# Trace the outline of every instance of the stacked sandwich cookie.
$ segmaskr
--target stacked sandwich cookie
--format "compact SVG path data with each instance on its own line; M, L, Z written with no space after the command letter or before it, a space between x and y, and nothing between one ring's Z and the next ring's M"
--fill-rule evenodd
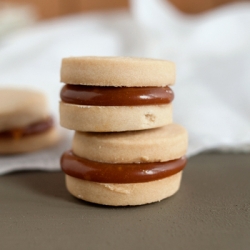
M52 146L59 141L59 135L53 121L52 117L49 115L47 101L43 93L25 89L18 89L4 88L0 90L0 154L9 154L26 153Z
M73 140L72 149L64 153L61 158L61 166L66 175L66 185L69 192L76 197L94 203L117 206L138 205L159 201L176 193L180 186L182 171L186 164L187 136L186 130L179 125L172 123L172 103L174 96L173 92L169 86L175 83L175 67L172 62L159 60L131 58L93 57L72 57L63 59L61 70L61 81L67 84L61 89L60 116L60 122L63 127L76 131Z

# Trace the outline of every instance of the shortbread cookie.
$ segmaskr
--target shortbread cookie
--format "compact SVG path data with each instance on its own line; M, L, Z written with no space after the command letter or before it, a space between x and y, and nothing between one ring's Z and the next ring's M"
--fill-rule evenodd
M47 104L45 96L42 93L35 91L16 89L1 89L0 92L0 154L22 153L37 150L55 144L59 139L57 131L54 127L53 119L49 116Z
M66 58L62 60L61 75L61 79L66 85L61 89L60 118L60 123L63 127L74 130L96 132L108 132L138 130L160 127L168 124L172 122L172 107L171 103L174 98L174 93L167 85L174 84L174 64L168 61L147 59L129 58L85 57L77 58Z
M26 153L35 151L49 147L53 145L58 142L59 137L58 136L58 131L54 128L53 127L41 133L36 133L32 135L27 136L23 136L19 138L7 137L1 137L1 132L0 135L0 154L11 154Z
M175 65L171 62L163 60L143 59L139 58L119 57L71 57L62 59L61 76L61 81L68 84L73 84L105 86L115 86L138 87L153 86L158 87L170 85L173 85L175 81Z
M88 201L106 205L122 206L127 205L139 205L159 201L174 194L178 189L180 185L182 171L186 164L186 158L184 157L171 161L152 163L143 163L137 164L133 163L129 164L118 164L102 163L88 160L77 156L71 151L65 152L61 158L61 166L66 175L66 184L69 191L71 193L78 198Z
M117 206L128 206L141 205L160 201L175 194L179 189L181 181L182 171L174 175L159 180L141 183L123 184L102 183L94 182L83 180L66 175L66 185L69 192L74 196L79 199L95 203L104 205Z
M42 93L35 91L20 89L0 89L0 131L11 130L9 129L24 127L33 123L43 120L48 117L48 112L47 101L45 97Z
M121 131L140 130L154 128L163 126L172 122L172 104L158 105L132 106L97 106L77 105L60 102L60 125L68 129L80 131L106 132Z
M164 127L147 130L113 133L92 133L76 132L73 141L72 149L75 155L94 161L112 163L130 163L153 162L163 162L175 159L177 159L186 154L188 139L187 130L178 124L170 124Z

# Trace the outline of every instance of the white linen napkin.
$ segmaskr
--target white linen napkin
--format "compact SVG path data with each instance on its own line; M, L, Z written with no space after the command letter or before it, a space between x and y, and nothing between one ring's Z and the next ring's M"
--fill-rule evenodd
M53 115L58 116L58 110L59 92L62 85L59 81L60 64L62 57L86 55L111 56L133 56L165 59L174 61L177 66L177 81L173 89L175 93L174 108L174 121L186 127L189 133L189 143L188 156L210 149L243 152L250 152L250 72L249 68L250 62L250 3L233 4L201 15L191 17L181 14L164 0L132 0L131 5L132 14L125 12L112 12L77 15L65 18L44 22L8 36L0 37L0 87L7 86L22 86L35 88L45 92L48 96ZM70 148L71 141L67 140L64 144L54 148L53 152L49 150L21 156L9 157L0 157L0 175L9 171L26 169L55 170L59 169L59 158L63 148Z

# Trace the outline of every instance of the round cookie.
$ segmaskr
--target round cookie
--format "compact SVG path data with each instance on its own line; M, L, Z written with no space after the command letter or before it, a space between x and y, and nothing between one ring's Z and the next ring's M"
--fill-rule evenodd
M35 91L20 89L10 89L0 89L0 131L3 131L26 126L32 123L34 123L44 119L48 116L48 112L47 101L45 97L42 93Z
M61 81L67 84L86 85L109 86L143 87L150 86L160 87L162 86L173 85L175 81L175 64L169 61L140 58L120 57L71 57L62 59L61 74Z
M132 163L155 162L163 162L177 159L186 154L188 139L187 131L181 126L177 124L169 124L169 125L159 128L147 130L116 133L90 133L76 132L73 140L72 149L74 154L80 157L99 162L114 163Z
M7 88L3 89L0 89L0 154L10 154L30 152L54 145L59 139L58 133L54 126L54 123L48 112L47 100L44 94L40 92L24 89L14 89Z
M77 105L60 102L60 125L68 129L79 131L104 132L124 131L139 130L154 128L163 126L168 124L172 122L172 104L158 105L127 106L95 106Z
M69 192L74 196L79 199L95 203L104 205L117 206L126 206L141 205L149 203L156 202L171 196L176 193L179 189L182 175L182 171L174 175L159 180L141 183L125 184L118 184L104 183L92 182L72 177L73 176L66 175L66 185Z
M25 153L34 151L49 147L53 145L58 142L59 138L58 132L55 128L51 128L51 129L45 132L19 138L20 139L5 138L1 138L0 141L0 154L10 154Z

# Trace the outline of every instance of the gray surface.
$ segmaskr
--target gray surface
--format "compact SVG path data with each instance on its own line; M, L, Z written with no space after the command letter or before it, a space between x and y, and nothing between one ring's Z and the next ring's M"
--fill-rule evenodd
M250 249L250 155L205 154L191 158L185 171L181 188L178 194L159 203L144 206L119 208L99 206L77 200L69 195L64 186L64 178L62 173L51 173L35 172L17 173L0 177L0 249L63 249L112 249L210 249L235 249L239 250Z

